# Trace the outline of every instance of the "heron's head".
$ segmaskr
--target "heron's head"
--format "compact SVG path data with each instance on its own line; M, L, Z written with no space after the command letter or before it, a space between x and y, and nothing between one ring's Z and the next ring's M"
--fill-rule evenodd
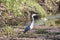
M32 14L32 17L36 16L36 14Z

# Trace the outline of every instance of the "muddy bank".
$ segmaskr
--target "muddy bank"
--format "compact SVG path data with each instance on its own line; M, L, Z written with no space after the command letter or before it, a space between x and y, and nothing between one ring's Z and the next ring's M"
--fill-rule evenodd
M60 27L55 28L49 27L51 28L44 28L46 29L42 28L44 29L39 29L39 28L31 30L31 33L30 31L25 34L21 33L24 31L22 29L24 28L21 29L19 28L15 28L17 34L16 35L16 36L11 35L13 36L7 36L9 37L2 35L0 35L0 40L60 40ZM14 34L14 33L13 32L13 34Z

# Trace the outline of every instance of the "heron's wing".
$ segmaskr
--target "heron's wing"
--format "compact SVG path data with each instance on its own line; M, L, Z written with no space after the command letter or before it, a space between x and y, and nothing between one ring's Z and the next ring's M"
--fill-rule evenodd
M29 29L30 31L30 27L31 23L25 28L24 33L26 33Z

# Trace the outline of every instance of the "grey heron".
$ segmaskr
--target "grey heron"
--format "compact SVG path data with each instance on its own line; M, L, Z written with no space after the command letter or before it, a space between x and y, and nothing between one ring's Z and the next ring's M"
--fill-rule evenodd
M30 24L25 28L24 33L25 33L29 30L33 29L34 23L34 16L36 16L36 14L32 14L32 20Z

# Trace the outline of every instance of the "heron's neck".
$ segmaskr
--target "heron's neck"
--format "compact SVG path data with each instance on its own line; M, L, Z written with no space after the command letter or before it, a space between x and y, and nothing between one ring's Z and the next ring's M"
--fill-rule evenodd
M32 15L32 21L34 24L34 17Z

